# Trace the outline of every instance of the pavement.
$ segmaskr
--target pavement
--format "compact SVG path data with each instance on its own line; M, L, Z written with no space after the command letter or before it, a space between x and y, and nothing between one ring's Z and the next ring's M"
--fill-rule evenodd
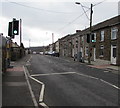
M120 66L112 65L110 62L102 60L98 60L94 61L91 61L91 65L87 65L94 68L103 69L111 72L116 74L120 74Z
M29 88L25 75L24 67L23 66L29 58L31 56L27 55L29 56L24 57L20 60L15 62L11 62L11 66L13 66L13 69L12 67L7 69L6 73L2 76L2 106L3 108L6 107L25 107L25 108L29 107L34 108L35 104L34 106L33 98L31 96Z
M90 66L88 67L93 67L94 68L106 70L116 74L120 74L120 66L118 66L110 64L110 62L108 61L101 60L91 61L91 65L90 63L89 65L87 60L84 60L84 63L80 62L78 63L80 63ZM74 58L68 57L61 57L61 58L69 60L74 61ZM79 62L77 60L74 62Z

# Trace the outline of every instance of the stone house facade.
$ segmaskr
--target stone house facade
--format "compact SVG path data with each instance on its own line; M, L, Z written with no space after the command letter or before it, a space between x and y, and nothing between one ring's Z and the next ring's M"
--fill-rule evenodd
M100 23L94 26L93 27L93 31L96 35L96 42L94 43L92 43L96 51L94 52L96 57L96 59L100 59L109 61L111 65L112 64L119 65L120 63L120 49L119 51L120 45L120 16L117 16L115 17Z
M59 45L60 44L59 40L55 42L55 47L54 45L55 49L55 52L58 52L58 54L60 50Z
M71 35L68 35L64 37L59 40L60 44L59 42L60 47L59 45L60 49L60 56L72 57L71 56L71 47L72 49L71 40Z
M101 60L108 61L109 64L120 65L120 15L113 18L112 18L93 26L92 29L92 34L94 34L94 41L91 42L91 46L89 50L89 43L87 43L87 34L91 33L90 32L88 27L87 29L80 31L82 32L75 33L73 37L72 36L73 46L76 46L76 41L75 43L76 39L78 43L77 48L74 48L75 52L74 50L73 56L75 54L81 53L81 55L84 60L88 60L88 54L90 49L91 55L91 59L92 61Z

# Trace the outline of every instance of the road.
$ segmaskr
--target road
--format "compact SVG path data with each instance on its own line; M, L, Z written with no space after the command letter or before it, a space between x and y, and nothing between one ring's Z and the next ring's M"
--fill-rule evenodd
M111 72L108 72L104 71L106 70L93 68L81 63L75 62L67 59L55 57L40 55L35 54L31 56L26 65L28 70L29 80L34 94L37 101L40 105L49 107L52 106L118 106L118 93L120 89L118 86L118 75Z

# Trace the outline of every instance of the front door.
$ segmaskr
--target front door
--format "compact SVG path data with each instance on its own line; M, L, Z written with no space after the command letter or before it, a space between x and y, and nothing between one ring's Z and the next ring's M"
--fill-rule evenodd
M112 46L114 45L111 45L111 64L116 64L116 56L117 52L116 54L117 49L116 51L116 45Z

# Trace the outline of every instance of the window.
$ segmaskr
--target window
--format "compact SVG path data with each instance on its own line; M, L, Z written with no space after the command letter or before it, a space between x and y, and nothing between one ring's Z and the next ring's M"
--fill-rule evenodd
M104 53L104 46L102 44L100 47L100 56L103 57Z
M100 41L104 41L104 31L101 31L100 40Z
M116 39L117 37L117 33L118 29L116 28L112 28L111 31L111 39Z
M96 43L96 33L94 33L94 39Z
M78 38L76 38L76 45L78 42Z

